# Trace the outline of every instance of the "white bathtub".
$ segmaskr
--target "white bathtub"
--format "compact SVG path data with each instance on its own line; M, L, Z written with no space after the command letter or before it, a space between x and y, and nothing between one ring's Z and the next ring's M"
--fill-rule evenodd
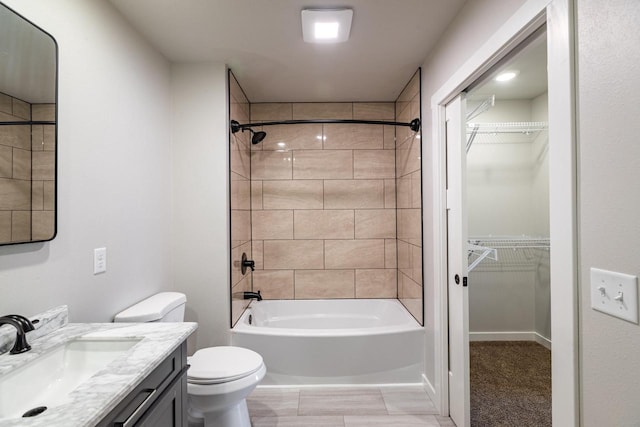
M343 300L276 300L253 302L245 312L232 330L232 344L254 350L261 354L267 367L267 374L261 384L267 385L420 383L423 370L424 330L397 300Z

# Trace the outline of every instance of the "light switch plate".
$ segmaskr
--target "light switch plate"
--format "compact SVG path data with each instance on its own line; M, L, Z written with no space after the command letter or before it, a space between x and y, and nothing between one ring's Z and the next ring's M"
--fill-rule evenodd
M106 272L107 264L107 257L106 248L98 248L94 249L94 275Z
M594 268L591 268L591 307L596 310L606 313L630 322L638 324L638 281L636 276Z

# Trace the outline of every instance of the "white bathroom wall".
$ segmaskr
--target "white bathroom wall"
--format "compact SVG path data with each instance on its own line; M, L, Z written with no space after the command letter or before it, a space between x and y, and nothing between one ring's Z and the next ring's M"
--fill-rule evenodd
M0 247L0 314L13 312L31 315L57 305L69 304L71 321L92 322L110 321L115 313L153 293L170 288L170 214L171 210L170 173L170 68L168 62L151 48L124 20L108 2L79 0L5 0L6 4L52 34L59 44L58 207L58 234L53 242ZM93 276L93 249L105 246L108 251L108 271L103 274Z
M590 267L596 267L640 276L640 227L638 219L640 208L640 191L637 177L640 170L640 154L637 95L640 91L640 30L640 3L636 0L608 0L605 4L597 0L577 0L578 101L579 175L579 237L580 323L581 423L584 427L609 426L638 426L640 415L638 400L640 393L640 326L593 310L590 306Z
M422 130L424 159L433 159L432 148L431 98L471 55L491 37L498 28L502 25L524 4L526 0L475 0L468 1L450 25L430 55L425 61L422 68L423 129ZM436 301L434 297L434 289L441 284L434 283L433 275L434 265L434 252L438 243L429 228L433 221L433 211L429 203L433 198L433 174L424 172L422 185L424 202L423 221L425 228L423 233L424 279L424 301L426 344L425 377L436 388L439 380L436 376L436 353L437 349L435 325ZM433 170L428 160L423 160L426 170Z
M174 289L187 294L186 320L199 322L199 328L189 341L189 353L198 348L229 344L230 311L229 278L229 170L226 68L223 64L200 63L196 64L174 64L171 69L172 91L172 132L173 161L171 169L173 206L172 213L172 231L173 253L172 260Z

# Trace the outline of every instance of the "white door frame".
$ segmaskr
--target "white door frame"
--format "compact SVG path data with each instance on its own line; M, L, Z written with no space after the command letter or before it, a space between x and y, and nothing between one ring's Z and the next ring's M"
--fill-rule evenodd
M574 28L572 0L528 0L431 98L433 128L432 143L434 242L433 276L435 304L435 390L436 402L442 414L448 414L448 344L446 219L445 116L445 105L478 78L544 23L547 24L549 110L549 162L550 185L551 291L552 368L552 420L554 425L570 427L579 425L578 321L577 229L576 192L577 170L575 118Z

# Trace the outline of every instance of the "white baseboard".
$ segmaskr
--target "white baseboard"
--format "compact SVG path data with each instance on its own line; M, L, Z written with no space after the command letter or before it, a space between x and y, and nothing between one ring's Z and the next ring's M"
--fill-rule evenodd
M434 404L436 408L440 408L440 401L439 397L436 392L435 388L428 379L425 374L422 374L422 377L423 387L431 400Z
M551 350L551 340L550 340L534 331L528 332L517 332L469 332L469 342L478 341L534 341L550 350Z

